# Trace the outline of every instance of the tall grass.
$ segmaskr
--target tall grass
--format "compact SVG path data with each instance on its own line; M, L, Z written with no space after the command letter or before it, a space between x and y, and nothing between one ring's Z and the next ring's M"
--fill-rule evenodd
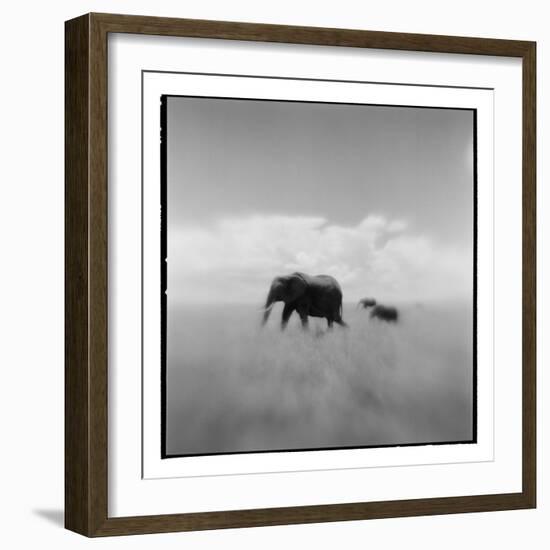
M421 308L402 306L398 325L368 319L368 313L345 306L344 318L351 325L347 330L337 326L329 333L325 321L311 320L309 332L302 331L297 318L292 318L285 332L279 329L280 308L274 308L270 322L263 330L259 328L260 312L249 306L171 308L168 315L167 394L167 449L169 454L205 454L223 452L295 449L463 441L472 439L473 370L471 309L465 306L434 305Z

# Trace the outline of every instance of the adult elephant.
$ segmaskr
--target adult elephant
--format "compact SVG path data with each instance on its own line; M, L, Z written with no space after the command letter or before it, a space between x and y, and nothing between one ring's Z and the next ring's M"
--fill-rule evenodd
M272 283L266 300L262 324L263 326L267 322L273 305L277 302L284 302L284 307L282 315L281 328L285 328L292 313L296 310L305 329L308 325L308 317L315 317L326 318L330 329L335 322L344 327L348 326L342 319L342 292L339 284L334 278L328 275L320 275L312 276L298 272L289 275L276 277Z
M362 298L358 303L357 308L363 309L367 309L367 308L376 306L377 301L373 298Z

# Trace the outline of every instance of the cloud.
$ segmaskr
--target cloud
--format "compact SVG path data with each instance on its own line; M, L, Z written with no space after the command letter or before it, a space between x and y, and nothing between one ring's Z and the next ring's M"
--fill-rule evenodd
M414 233L404 220L390 220L380 215L369 215L354 227L332 224L323 217L255 215L241 218L224 219L211 226L178 226L169 228L168 251L168 292L171 299L189 302L262 303L273 276L298 271L314 274L324 273L333 275L342 285L345 300L354 301L363 296L370 295L389 300L421 300L465 298L472 295L472 251L443 245L424 235Z

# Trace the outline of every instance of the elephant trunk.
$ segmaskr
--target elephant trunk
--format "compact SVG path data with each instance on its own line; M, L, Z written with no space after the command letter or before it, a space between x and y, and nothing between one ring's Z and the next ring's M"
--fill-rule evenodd
M272 290L270 290L264 307L264 311L262 321L262 326L264 326L267 322L271 311L273 307L276 300L274 299Z

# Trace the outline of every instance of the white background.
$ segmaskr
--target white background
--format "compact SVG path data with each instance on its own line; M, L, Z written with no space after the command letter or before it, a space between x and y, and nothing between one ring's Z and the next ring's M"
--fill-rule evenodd
M550 43L544 2L463 1L459 3L391 1L380 3L280 1L268 3L239 1L189 0L185 3L165 2L82 1L43 3L24 1L4 7L2 42L3 79L0 94L2 145L0 215L3 262L0 304L2 328L0 402L3 443L0 458L2 481L0 541L10 548L30 547L80 548L100 545L104 548L180 548L209 548L224 545L246 548L309 545L327 549L343 543L349 547L382 546L386 548L411 547L454 549L485 545L500 548L545 548L550 514L550 487L543 463L548 454L548 408L541 397L550 391L544 365L549 346L542 341L550 300L542 285L550 259L543 251L550 227L544 219L550 215L548 193L544 190L546 138L550 127L547 85L550 69L544 53ZM90 541L62 529L63 485L63 20L88 11L96 11L323 26L538 40L539 66L538 136L539 144L539 460L539 510L326 524L134 537Z

